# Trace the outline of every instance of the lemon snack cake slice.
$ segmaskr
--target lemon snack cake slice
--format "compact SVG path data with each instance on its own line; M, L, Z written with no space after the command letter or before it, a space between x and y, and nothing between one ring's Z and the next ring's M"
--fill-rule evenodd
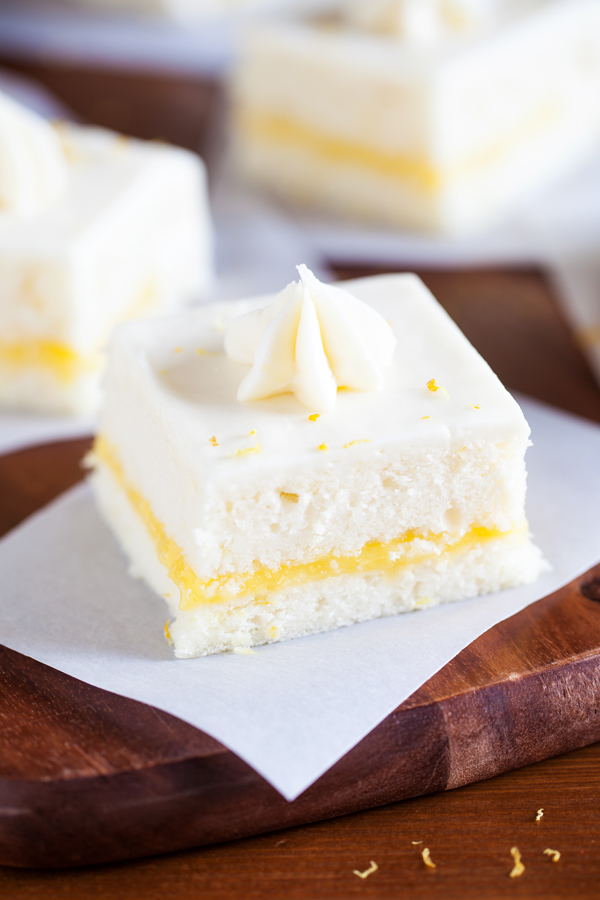
M349 281L340 286L323 285L301 265L301 278L275 297L206 306L162 319L122 325L112 340L100 431L92 457L92 484L101 509L130 560L132 571L166 599L173 620L169 628L177 657L190 657L282 640L498 590L534 580L544 564L531 540L525 514L525 454L530 430L517 403L415 275L391 275Z
M238 170L246 179L299 206L347 219L387 226L451 234L475 232L492 225L518 208L522 201L550 185L592 157L600 143L600 1L580 0L511 3L512 14L493 15L493 5L502 10L510 4L455 0L351 0L346 18L329 28L307 22L257 24L246 35L231 85L233 157Z
M113 326L122 320L166 311L203 295L212 278L212 234L203 162L194 154L156 142L136 141L105 130L65 123L55 126L0 93L0 407L80 414L93 412L98 405L103 353Z

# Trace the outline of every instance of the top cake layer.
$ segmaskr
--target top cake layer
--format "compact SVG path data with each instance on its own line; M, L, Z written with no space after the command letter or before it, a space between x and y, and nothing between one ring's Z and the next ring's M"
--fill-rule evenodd
M235 470L268 468L274 464L295 467L301 464L326 465L331 457L317 448L324 443L335 457L343 458L351 443L355 453L363 441L370 443L369 451L380 446L444 448L482 436L492 441L528 435L528 428L519 407L488 366L415 275L394 275L345 282L344 287L357 297L373 306L391 325L398 343L393 361L386 371L383 389L376 393L339 391L334 413L320 415L315 422L308 417L313 412L289 394L241 404L236 398L238 386L250 367L230 360L223 351L223 333L229 320L270 301L271 297L211 305L154 322L131 323L119 328L114 344L110 379L127 378L124 368L132 366L143 389L153 391L153 411L170 429L174 445L208 476L229 478ZM112 429L111 408L105 410L107 437ZM127 432L119 431L119 441L127 444ZM433 379L439 390L427 386Z

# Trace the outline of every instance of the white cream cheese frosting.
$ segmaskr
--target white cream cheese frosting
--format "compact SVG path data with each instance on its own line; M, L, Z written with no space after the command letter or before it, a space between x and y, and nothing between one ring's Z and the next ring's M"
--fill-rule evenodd
M288 392L292 393L306 406L320 413L332 412L339 387L359 391L379 391L383 385L385 367L391 362L396 344L396 339L390 326L380 314L344 289L321 283L305 265L299 265L300 281L291 283L267 306L234 320L230 325L225 336L225 351L234 361L253 365L239 387L237 398L241 401L258 400Z
M66 157L55 129L42 117L31 111L0 92L0 211L25 216L34 214L51 205L60 197L66 187L68 170Z

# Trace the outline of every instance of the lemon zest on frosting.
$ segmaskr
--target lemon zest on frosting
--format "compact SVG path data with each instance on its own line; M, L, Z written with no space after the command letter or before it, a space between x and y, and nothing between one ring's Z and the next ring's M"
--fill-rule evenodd
M218 446L218 442L217 441L216 436L212 436L209 440L209 443L213 446Z
M320 416L320 414L316 413L309 416L308 415L308 420L314 422L318 421L317 420Z
M317 449L321 451L327 451L329 450L329 446L325 443L321 443L318 447Z
M170 645L172 645L172 641L169 626L169 620L167 620L164 625L164 629L165 635Z
M449 396L447 390L443 387L437 384L434 378L433 378L427 383L427 387L430 391L435 392L440 391L444 396Z
M245 448L239 448L232 454L230 454L230 457L240 457L255 454L261 453L262 451L261 445L258 443L253 446Z
M327 555L306 563L288 563L274 570L262 565L248 572L219 575L204 581L198 577L186 560L183 551L175 541L167 535L164 526L154 513L150 504L137 489L128 483L116 452L103 437L98 436L92 454L92 460L101 461L108 468L146 528L159 560L166 568L170 579L180 591L180 608L187 611L204 604L228 602L234 599L249 600L290 586L323 580L333 575L372 572L380 572L392 577L404 567L439 558L442 553L459 552L492 540L528 533L527 522L522 522L507 531L475 525L466 533L453 539L448 534L420 535L410 531L386 543L375 541L366 543L356 554L344 556Z
M345 444L344 443L344 448L348 448L357 444L365 443L370 442L370 439L356 439L354 440L349 442Z

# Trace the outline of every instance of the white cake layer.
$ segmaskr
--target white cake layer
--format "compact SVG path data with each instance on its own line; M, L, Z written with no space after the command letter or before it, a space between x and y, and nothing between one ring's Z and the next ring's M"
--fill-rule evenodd
M451 42L440 48L415 47L387 37L294 24L257 26L247 37L232 87L234 106L234 152L238 167L250 179L297 203L352 217L396 225L457 233L485 226L510 211L528 195L570 171L593 153L600 143L600 3L596 0L571 0L547 4L480 41Z
M134 141L103 130L66 125L59 127L67 154L69 172L67 190L51 207L24 219L0 212L0 405L68 412L87 412L97 401L101 354L114 324L132 317L163 312L202 295L211 279L212 241L204 168L198 157L185 151L157 143Z
M524 533L496 539L404 568L392 578L379 573L342 575L272 593L256 601L207 604L191 611L179 610L179 592L157 558L155 547L144 525L107 467L100 464L93 475L94 489L103 513L131 561L131 575L143 578L152 589L167 600L174 621L168 625L177 658L188 658L249 647L325 631L378 617L397 614L500 590L535 580L544 564L539 551Z
M517 404L415 275L394 275L346 282L346 288L380 312L393 328L398 342L394 360L386 370L384 388L378 393L339 391L334 411L311 422L311 411L290 394L243 404L236 399L237 388L249 367L226 358L223 349L224 321L268 300L208 306L155 322L132 323L121 327L113 338L100 432L126 487L139 493L200 580L238 573L358 553L368 541L392 541L413 530L424 536L450 535L456 541L474 526L505 531L523 526L525 487L524 454L530 432ZM432 391L427 386L432 378L444 390Z

